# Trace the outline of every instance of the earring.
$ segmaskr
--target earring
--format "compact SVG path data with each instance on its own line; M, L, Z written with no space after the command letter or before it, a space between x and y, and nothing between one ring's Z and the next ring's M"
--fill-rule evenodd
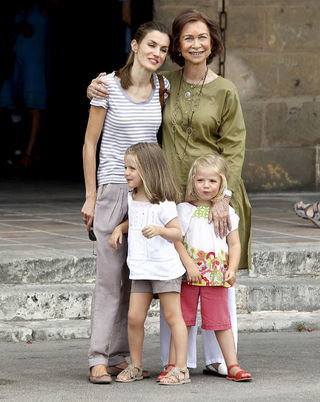
M179 52L179 57L181 57L181 52Z

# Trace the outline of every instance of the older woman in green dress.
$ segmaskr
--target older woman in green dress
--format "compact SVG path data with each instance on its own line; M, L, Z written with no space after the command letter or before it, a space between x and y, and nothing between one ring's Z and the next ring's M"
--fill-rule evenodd
M184 194L189 168L196 157L208 153L221 154L228 162L228 188L233 193L230 199L226 193L226 198L213 206L212 211L216 233L223 237L230 223L227 213L229 200L231 205L240 217L239 230L242 252L239 268L251 268L251 208L241 176L245 150L246 131L237 89L233 83L217 74L208 67L212 59L222 51L222 45L217 24L206 15L198 10L191 9L184 11L175 18L172 27L173 44L170 53L170 58L182 68L174 71L161 72L170 82L171 92L163 112L162 133L163 148ZM216 343L213 331L203 331L203 341L205 360L208 372L226 375L226 369L223 365L223 357ZM229 307L235 341L237 345L237 326L234 288L230 288ZM88 96L105 97L107 92L99 85L100 78L93 80L88 89ZM161 352L164 365L168 364L168 339L165 329L161 325ZM189 348L188 367L195 367L195 330L189 337Z

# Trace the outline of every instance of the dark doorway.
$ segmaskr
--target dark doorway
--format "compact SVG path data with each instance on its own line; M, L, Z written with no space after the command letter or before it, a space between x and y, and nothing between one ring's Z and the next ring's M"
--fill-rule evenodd
M14 131L18 126L13 126L10 116L6 113L1 112L0 132L4 146L1 153L2 162L1 167L1 178L8 178L19 175L25 175L30 178L45 178L83 180L82 167L82 157L81 153L90 104L86 96L86 89L91 80L102 71L110 72L118 68L125 63L126 58L125 47L125 34L126 26L122 20L121 8L123 3L118 0L92 0L88 2L80 2L64 0L51 0L49 35L50 43L49 84L49 102L38 139L36 152L39 157L30 169L13 169L5 163L6 156L6 144L10 143ZM132 1L131 5L132 11L133 32L136 26L152 18L153 2L149 0ZM8 22L13 10L12 1L9 6L2 3L2 19ZM21 123L18 128L22 131L26 129Z

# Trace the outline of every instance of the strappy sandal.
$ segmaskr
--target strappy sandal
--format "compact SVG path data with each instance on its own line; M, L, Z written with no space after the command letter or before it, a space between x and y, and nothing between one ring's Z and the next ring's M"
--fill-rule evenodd
M169 385L169 386L186 384L191 382L189 371L188 369L180 369L176 367L174 367L159 381L159 385ZM183 378L180 377L180 373L183 373ZM165 382L166 379L170 379L170 382Z
M237 364L235 364L228 367L228 374L226 378L228 380L229 380L237 382L250 381L252 380L252 375L247 372L243 370L238 371L235 376L231 375L230 370L235 367L239 367L239 365ZM244 376L245 374L245 378Z
M107 369L108 373L112 376L116 376L121 373L124 369L124 368L120 366L115 365L113 366L108 366ZM150 372L146 370L143 370L142 374L144 378L150 378Z
M169 365L165 366L165 370L161 373L159 374L157 378L157 382L158 382L170 372L169 367L175 367L175 365L173 364L167 364Z
M120 382L127 383L136 381L143 380L142 369L141 367L136 366L132 364L129 364L128 367L121 371L118 376L121 375L126 375L128 379L124 380L120 379L117 377L115 381ZM137 369L137 374L135 374L135 369Z
M299 203L294 204L294 210L297 215L298 216L304 219L310 220L314 224L318 227L320 227L320 220L319 201L318 201L314 203L305 204L302 206L298 206ZM307 214L307 211L311 206L313 214L310 218Z

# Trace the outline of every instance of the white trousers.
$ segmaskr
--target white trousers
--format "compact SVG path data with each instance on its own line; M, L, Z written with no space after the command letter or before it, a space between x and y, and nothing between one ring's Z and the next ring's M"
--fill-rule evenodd
M202 329L202 343L204 359L206 366L213 363L221 363L225 361L215 335L214 331ZM162 311L160 307L160 348L161 360L164 367L168 364L169 356L170 337L171 335L170 329L163 316ZM198 319L196 325L191 327L188 340L188 351L187 366L190 368L197 368L197 348L196 344L198 327ZM235 291L235 287L228 288L228 304L232 329L233 333L235 346L237 351L238 330L237 323Z

